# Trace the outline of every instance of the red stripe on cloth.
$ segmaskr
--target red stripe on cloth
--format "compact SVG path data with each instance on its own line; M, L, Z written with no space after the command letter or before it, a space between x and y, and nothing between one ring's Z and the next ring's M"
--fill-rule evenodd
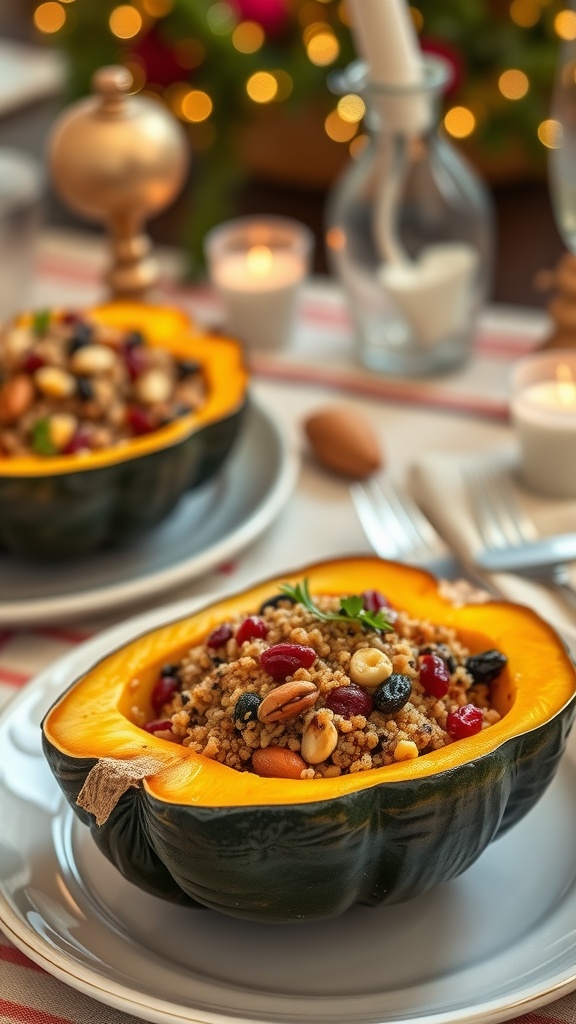
M48 627L34 629L34 632L49 639L61 640L73 644L79 644L91 638L94 634L92 631L70 628Z
M30 673L28 674L12 670L0 666L0 682L9 684L10 685L18 686L25 685L32 677Z
M22 1005L0 998L0 1014L14 1021L24 1024L74 1024L74 1022L70 1017L57 1016L42 1010L39 1010L29 1006Z
M525 1014L524 1014L514 1018L513 1024L562 1024L563 1021L567 1019L564 1015L554 1016L540 1012L538 1010Z
M31 961L27 956L14 946L0 944L0 960L5 962L37 971L43 974L46 973L43 968Z
M101 277L101 272L100 268L83 264L81 257L76 261L52 255L46 257L40 258L36 265L36 272L41 276L48 276L79 281L90 282L98 282Z
M265 357L254 355L250 361L250 368L257 376L269 379L299 383L307 383L323 387L336 388L368 397L388 399L393 402L414 404L424 407L442 409L446 411L484 417L499 421L506 422L509 416L507 402L476 396L465 396L410 384L396 384L385 378L361 378L346 370L313 367L287 366L279 366Z
M534 351L538 346L537 338L531 338L520 333L516 334L512 332L508 333L485 332L478 335L475 344L475 352L506 358L516 358Z
M0 630L0 650L6 646L8 642L10 642L14 637L16 633L12 630Z

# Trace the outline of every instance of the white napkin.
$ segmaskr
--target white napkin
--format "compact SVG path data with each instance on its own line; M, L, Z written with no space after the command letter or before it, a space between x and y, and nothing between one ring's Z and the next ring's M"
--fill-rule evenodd
M441 453L427 455L413 464L410 473L410 485L414 496L438 531L456 553L464 565L473 568L473 555L483 547L475 522L465 487L465 469L473 466L474 462L497 464L509 473L518 501L535 523L539 535L576 531L576 500L558 501L540 497L522 486L517 469L515 451L500 449L479 454L458 455ZM484 574L486 585L507 599L533 607L558 630L567 633L576 629L576 611L553 589L512 574ZM576 566L571 573L573 581L576 586ZM474 576L482 578L478 570L474 568Z

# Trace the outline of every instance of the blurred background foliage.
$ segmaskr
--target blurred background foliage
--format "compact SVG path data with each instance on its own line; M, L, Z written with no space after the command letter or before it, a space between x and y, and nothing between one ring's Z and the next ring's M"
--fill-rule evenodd
M69 63L68 99L89 93L92 72L103 64L123 62L133 74L133 89L165 103L186 126L194 156L184 227L190 252L197 258L206 229L234 213L237 191L247 179L299 188L326 189L347 161L356 157L365 141L361 104L330 91L330 73L355 59L345 0L130 0L50 0L37 4L32 15L37 37L63 50ZM561 39L576 39L576 13L559 0L415 0L411 10L424 49L443 54L453 67L453 81L444 99L444 125L491 182L508 181L544 175L546 148L555 142L548 111L558 47Z

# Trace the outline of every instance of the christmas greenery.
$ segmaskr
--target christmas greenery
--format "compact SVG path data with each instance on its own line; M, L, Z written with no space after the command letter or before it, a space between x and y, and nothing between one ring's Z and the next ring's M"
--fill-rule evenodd
M356 56L347 24L345 0L133 0L133 5L118 0L81 0L65 6L66 24L49 38L68 53L70 96L87 94L93 70L105 63L125 62L134 75L135 87L159 96L186 123L195 157L190 206L196 252L207 228L234 212L233 193L247 171L237 143L243 127L259 115L263 97L246 89L252 76L268 71L278 88L268 104L289 113L313 106L319 132L325 132L326 117L335 110L339 98L330 91L330 72L347 65ZM568 13L560 0L414 0L412 10L423 48L444 55L452 65L453 80L445 99L445 108L463 107L472 114L472 129L461 142L490 174L542 171L546 153L538 134L539 125L549 116L549 101L560 38L575 29L557 20ZM342 151L363 131L360 124L332 144L336 164L342 163ZM208 96L209 115L186 108L187 91ZM500 75L511 70L521 73L506 90Z

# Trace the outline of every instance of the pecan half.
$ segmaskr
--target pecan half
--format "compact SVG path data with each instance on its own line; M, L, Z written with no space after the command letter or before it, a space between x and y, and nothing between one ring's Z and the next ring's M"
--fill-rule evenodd
M258 711L258 718L263 724L280 721L294 717L313 706L318 696L318 690L312 683L305 681L298 681L294 680L283 684L268 693L260 705Z

